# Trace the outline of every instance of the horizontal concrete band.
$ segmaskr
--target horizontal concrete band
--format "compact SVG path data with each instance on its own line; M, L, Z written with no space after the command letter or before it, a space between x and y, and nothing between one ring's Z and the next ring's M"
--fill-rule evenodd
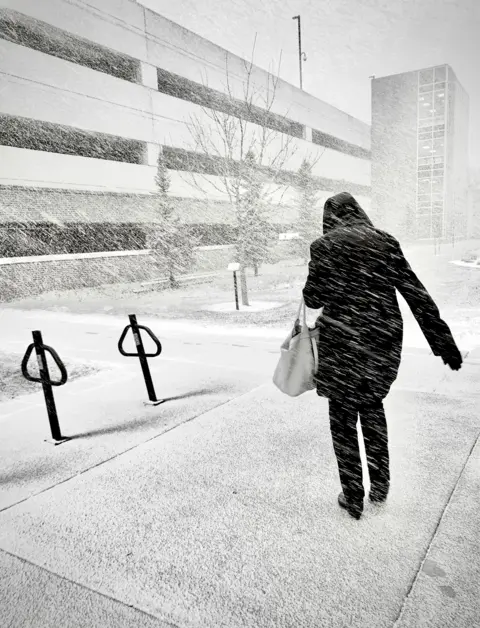
M71 261L85 259L101 259L111 257L124 257L146 255L150 255L153 249L146 249L144 250L118 251L95 252L91 253L67 254L49 255L22 257L0 258L0 265L23 264L64 261ZM213 245L211 246L195 247L195 250L201 251L218 250L233 248L233 245Z
M121 192L147 195L156 191L155 177L157 172L157 165L135 164L93 157L74 155L6 146L0 146L0 159L3 166L0 178L0 185L26 187L63 189L83 191ZM170 181L170 193L173 197L207 199L227 202L235 179L221 175L200 173L191 170L184 164L173 163L168 170ZM370 177L368 171L355 173L343 159L341 154L339 160L328 156L317 164L318 169L313 178L316 193L320 194L340 188L350 190L352 194L370 196ZM262 189L269 203L276 205L291 205L295 197L299 163L282 169L283 181L266 183Z

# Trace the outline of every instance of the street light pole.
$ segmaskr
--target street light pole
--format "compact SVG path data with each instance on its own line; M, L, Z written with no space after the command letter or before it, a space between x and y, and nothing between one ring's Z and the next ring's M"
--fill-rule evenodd
M302 61L306 61L306 55L302 52L301 33L301 21L300 14L291 18L298 21L298 37L299 59L299 67L300 85L300 89L303 90L302 69Z

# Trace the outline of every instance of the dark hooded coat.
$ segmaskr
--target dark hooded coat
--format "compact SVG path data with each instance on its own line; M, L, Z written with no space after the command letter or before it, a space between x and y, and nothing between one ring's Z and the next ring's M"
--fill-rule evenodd
M375 402L385 397L397 376L401 358L403 334L403 322L396 295L396 289L402 294L412 311L434 354L443 356L457 349L449 328L440 317L439 311L432 299L407 262L397 240L386 232L376 229L362 208L350 194L342 193L328 199L325 203L323 221L324 235L312 243L308 277L303 292L305 303L309 308L324 308L321 316L317 319L320 330L318 343L319 353L319 366L317 374L317 393L330 399L350 398L359 403Z

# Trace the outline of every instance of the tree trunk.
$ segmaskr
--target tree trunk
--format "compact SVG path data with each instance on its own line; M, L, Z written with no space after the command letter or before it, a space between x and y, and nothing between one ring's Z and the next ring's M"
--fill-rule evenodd
M246 268L242 265L240 269L240 278L242 297L242 305L247 306L249 306L248 293L246 273Z
M172 272L170 270L169 279L170 283L170 287L171 289L175 289L178 288L178 284Z
M258 270L259 272L258 264L254 263L254 276L257 277L258 277Z

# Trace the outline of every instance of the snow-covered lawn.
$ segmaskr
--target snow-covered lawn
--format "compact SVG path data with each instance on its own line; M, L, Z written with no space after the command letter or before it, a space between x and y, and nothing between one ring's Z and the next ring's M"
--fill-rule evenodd
M207 282L194 285L186 285L177 290L152 286L140 292L140 283L114 284L91 288L53 292L4 304L3 307L26 310L39 309L80 314L96 314L126 316L132 313L149 318L195 320L200 323L239 326L284 327L294 320L308 271L307 264L299 260L288 260L275 264L262 265L258 278L254 276L253 271L247 272L250 307L242 307L241 302L241 286L238 280L240 311L235 310L235 304L232 272L226 271ZM453 249L444 244L438 256L430 246L404 248L405 253L412 266L439 306L448 321L458 318L462 320L475 316L474 312L468 314L458 312L462 308L480 309L480 273L470 267L451 263L478 248L477 243L466 243ZM315 312L309 312L309 320L315 318Z
M43 390L40 384L27 381L23 376L21 370L21 363L24 355L0 352L0 402L15 398L22 395L34 393ZM85 376L91 375L101 370L100 366L90 363L64 363L68 374L69 382ZM39 372L35 354L33 353L28 364L28 370L32 376L39 377ZM47 355L50 377L55 381L59 379L59 371L56 367L51 359Z
M469 268L475 268L480 270L480 257L477 258L477 259L471 262L466 261L462 260L455 260L451 262L452 264Z
M139 292L140 283L103 285L98 287L61 291L54 291L2 305L27 310L36 309L83 314L103 314L124 316L133 313L151 317L192 319L242 325L276 325L295 316L302 289L307 276L307 266L298 260L262 266L258 278L251 270L247 273L249 301L252 305L248 308L241 305L241 288L238 280L240 311L236 311L232 272L225 272L209 282L183 286L176 290L155 287Z
M259 312L280 307L285 304L281 302L266 301L253 301L255 302L250 302L248 306L239 303L239 309L238 311L246 313L253 312ZM220 303L204 306L201 309L214 312L237 312L236 303L231 301L226 303Z

